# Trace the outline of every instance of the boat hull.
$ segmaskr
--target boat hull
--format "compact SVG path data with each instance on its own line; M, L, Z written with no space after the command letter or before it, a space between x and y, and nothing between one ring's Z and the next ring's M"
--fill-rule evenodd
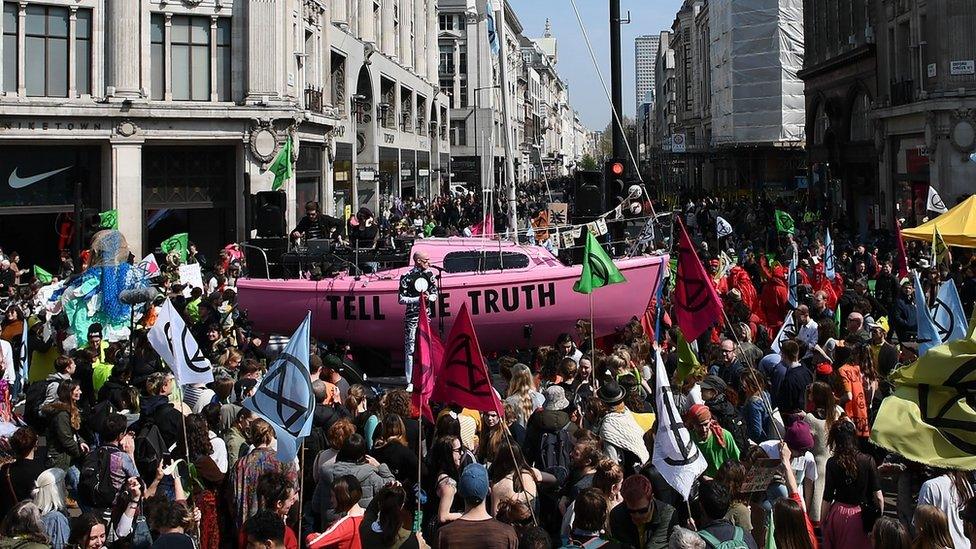
M442 327L445 339L462 305L468 304L483 352L550 344L563 332L573 333L576 320L590 318L590 306L597 336L609 335L635 317L643 314L660 281L661 268L667 264L668 256L648 256L615 261L628 282L597 289L591 296L572 291L582 267L551 267L476 274L444 274L439 283L441 290L434 306L432 324L436 330ZM406 268L368 276L356 277L345 275L321 281L246 279L238 280L239 303L260 331L278 334L290 334L309 310L312 314L312 334L321 340L343 340L352 344L402 353L405 309L397 300L399 277Z

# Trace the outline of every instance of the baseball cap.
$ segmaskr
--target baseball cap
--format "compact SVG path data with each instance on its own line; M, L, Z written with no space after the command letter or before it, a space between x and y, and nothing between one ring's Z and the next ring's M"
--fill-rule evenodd
M487 469L482 465L478 463L471 463L465 467L460 477L458 484L458 493L465 501L470 502L476 501L480 503L486 499L489 491L489 481Z

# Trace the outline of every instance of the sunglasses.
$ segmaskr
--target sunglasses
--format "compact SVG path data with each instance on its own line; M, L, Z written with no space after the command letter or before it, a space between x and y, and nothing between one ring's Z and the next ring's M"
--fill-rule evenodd
M628 513L632 515L641 515L645 514L649 512L651 508L651 502L648 502L648 504L645 508L641 509L632 509L628 508Z

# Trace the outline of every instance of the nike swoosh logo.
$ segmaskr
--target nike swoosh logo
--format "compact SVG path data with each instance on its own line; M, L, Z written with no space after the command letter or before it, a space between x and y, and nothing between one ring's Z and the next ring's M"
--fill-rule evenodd
M23 188L43 180L57 174L72 168L73 166L66 167L29 177L23 178L19 177L17 173L19 168L15 168L8 178L9 186L14 189Z

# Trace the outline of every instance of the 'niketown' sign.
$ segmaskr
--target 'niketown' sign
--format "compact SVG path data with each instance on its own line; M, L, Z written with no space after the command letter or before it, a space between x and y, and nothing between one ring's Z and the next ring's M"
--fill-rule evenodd
M11 132L22 132L75 131L100 131L103 127L103 123L98 121L86 120L24 120L20 119L16 120L8 120L0 119L0 133ZM108 130L111 126L106 125Z

